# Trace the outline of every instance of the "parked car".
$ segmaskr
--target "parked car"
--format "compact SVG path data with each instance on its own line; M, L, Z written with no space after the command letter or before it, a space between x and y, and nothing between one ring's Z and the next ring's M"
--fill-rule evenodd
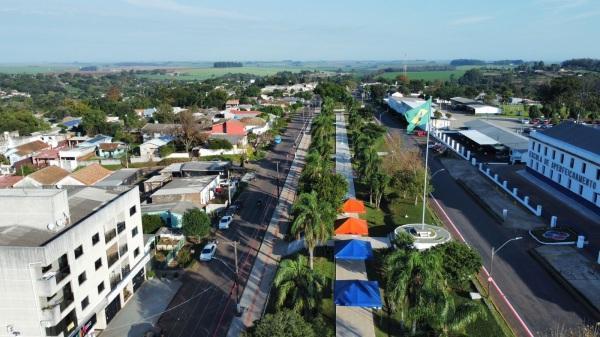
M525 119L521 119L520 122L523 124L529 124L530 122L530 120L526 118Z
M216 252L218 242L215 240L216 241L212 241L205 245L201 252L199 257L200 261L208 261L212 260Z
M233 219L234 218L230 215L226 215L222 217L219 222L219 229L228 229Z

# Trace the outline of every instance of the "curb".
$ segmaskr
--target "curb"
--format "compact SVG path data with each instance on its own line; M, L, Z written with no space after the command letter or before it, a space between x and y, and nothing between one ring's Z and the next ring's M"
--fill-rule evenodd
M528 252L552 277L555 280L566 290L580 302L586 309L592 313L596 320L600 320L600 310L593 305L588 299L566 280L547 260L534 249L530 249Z
M456 179L457 184L463 188L473 199L476 203L480 205L488 214L492 216L493 219L501 225L505 222L504 221L502 217L492 210L490 206L486 203L477 195L469 188L463 180L459 178L460 179Z

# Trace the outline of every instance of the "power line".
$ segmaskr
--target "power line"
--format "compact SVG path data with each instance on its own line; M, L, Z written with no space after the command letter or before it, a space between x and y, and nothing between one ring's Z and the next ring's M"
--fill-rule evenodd
M115 327L108 329L104 329L103 331L117 330L120 329L132 326L133 325L140 323L148 323L147 320L154 317L161 315L165 313L173 310L189 302L203 294L213 288L215 286L211 286L185 301L171 308L155 314L148 316L144 318L140 321L130 323L126 325Z

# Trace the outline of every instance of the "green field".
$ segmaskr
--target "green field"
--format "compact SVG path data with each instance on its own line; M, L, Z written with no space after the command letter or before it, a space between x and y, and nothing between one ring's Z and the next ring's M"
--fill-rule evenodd
M23 73L24 74L49 73L59 72L74 71L78 70L78 68L73 66L59 65L55 65L50 64L46 65L0 65L0 73L15 74Z
M462 69L458 69L456 70L430 71L416 72L408 72L406 73L409 79L415 80L419 80L419 79L432 81L435 80L449 80L451 75L454 75L454 78L458 79L460 77L467 71ZM384 73L380 76L386 79L393 80L398 76L403 74L402 70L395 72L388 72Z
M252 74L258 76L265 76L272 75L278 72L284 71L299 72L303 70L314 70L309 68L299 67L243 67L221 68L185 68L173 70L172 73L163 75L140 75L141 77L153 79L168 79L187 80L191 81L196 80L205 80L210 78L219 77L228 74Z

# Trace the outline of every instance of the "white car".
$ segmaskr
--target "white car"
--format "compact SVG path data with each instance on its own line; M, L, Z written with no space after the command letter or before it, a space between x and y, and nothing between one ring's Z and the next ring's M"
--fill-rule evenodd
M201 261L208 261L212 260L216 252L217 247L217 243L218 242L214 241L205 245L200 254L199 259Z
M530 120L528 119L521 119L521 123L524 124L530 124Z
M219 222L219 229L228 229L233 219L234 218L230 215L226 215L222 217Z

